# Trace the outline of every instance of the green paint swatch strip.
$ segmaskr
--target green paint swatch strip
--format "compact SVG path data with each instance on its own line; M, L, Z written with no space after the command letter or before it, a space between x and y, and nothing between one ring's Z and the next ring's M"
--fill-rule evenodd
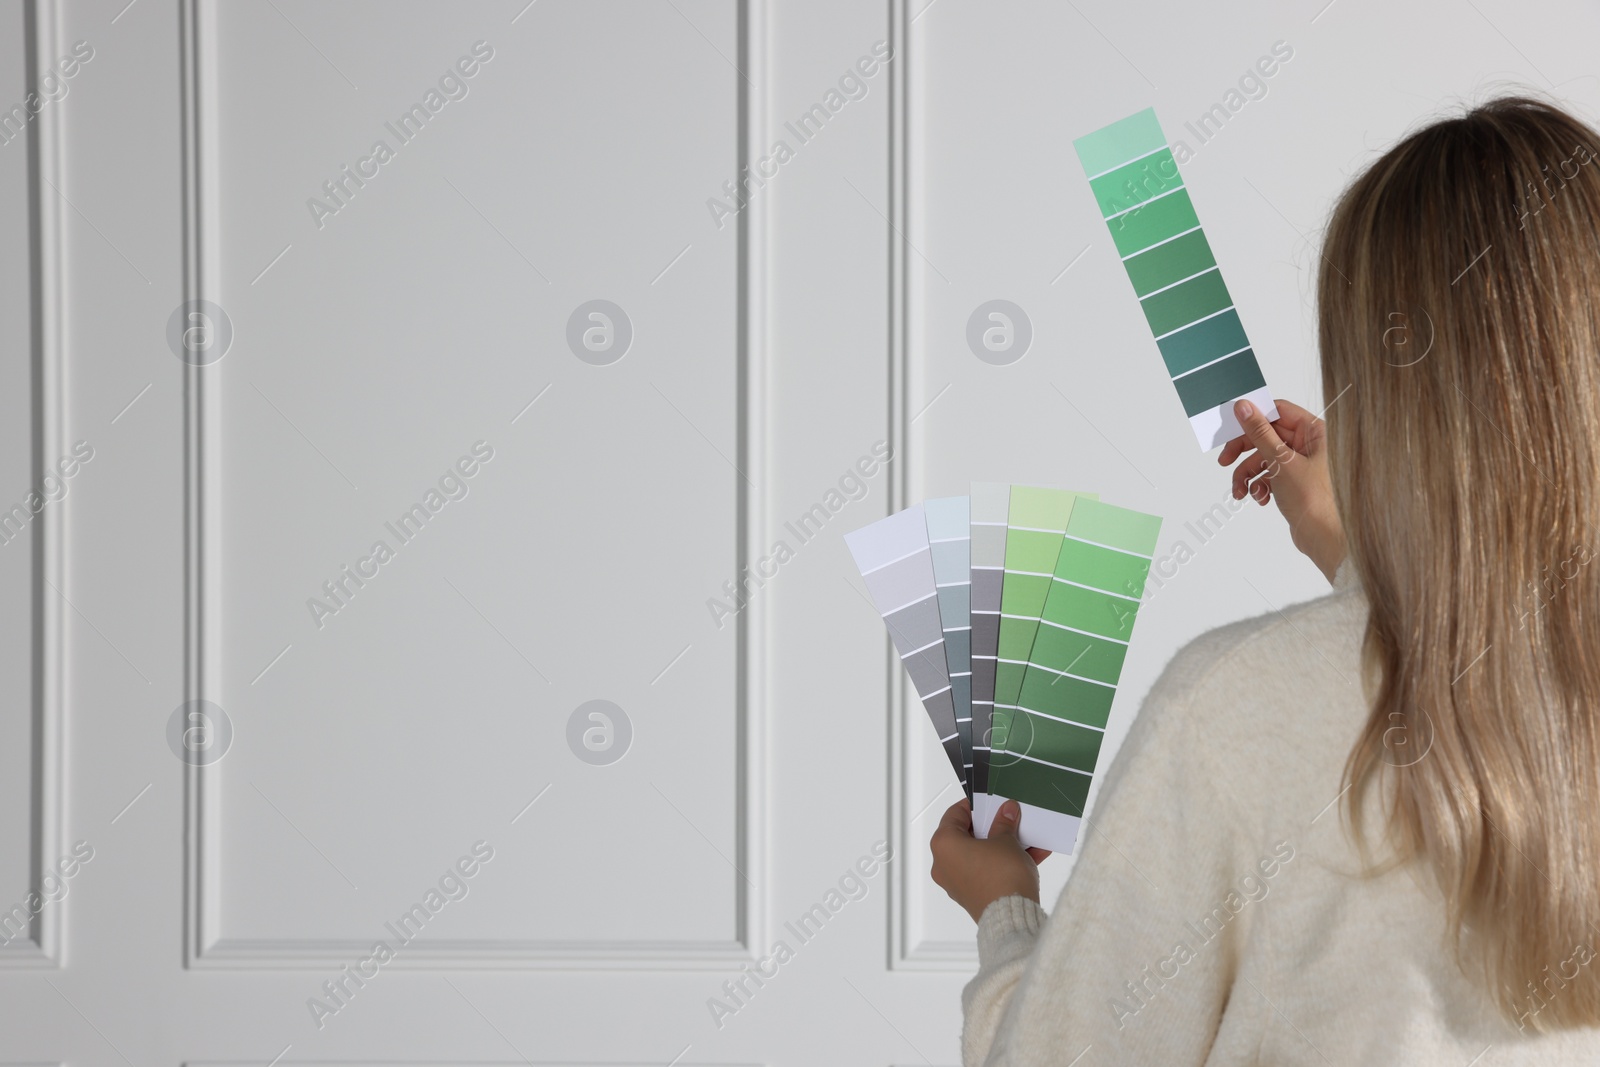
M1146 109L1074 141L1074 146L1101 211L1197 438L1206 449L1238 431L1230 410L1233 401L1266 385L1166 138L1152 109Z
M1070 509L1025 665L1013 701L997 693L989 781L990 792L1054 811L1081 817L1158 537L1161 518L1089 499L1080 499ZM1031 604L1039 591L1030 584L1026 602Z
M1016 706L1037 635L1041 628L1039 621L1051 588L1059 554L1072 513L1079 499L1094 496L1061 490L1012 485L1008 507L1005 558L990 737L989 774L993 770L994 750L1003 747L1011 721L1011 706Z

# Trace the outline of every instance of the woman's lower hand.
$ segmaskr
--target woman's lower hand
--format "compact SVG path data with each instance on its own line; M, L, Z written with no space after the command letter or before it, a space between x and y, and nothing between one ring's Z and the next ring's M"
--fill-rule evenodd
M1232 473L1233 499L1242 499L1247 492L1263 507L1274 498L1289 527L1292 541L1299 550L1310 558L1331 582L1346 553L1345 539L1334 501L1327 460L1325 424L1323 420L1295 404L1282 400L1276 401L1280 417L1273 423L1247 400L1237 401L1234 412L1245 432L1227 443L1218 458L1224 467L1249 452Z
M1038 864L1051 854L1048 850L1022 847L1018 835L1020 808L1016 801L1008 800L999 808L986 840L973 836L970 803L964 798L946 810L931 840L933 880L977 922L990 903L1005 896L1018 895L1039 902Z

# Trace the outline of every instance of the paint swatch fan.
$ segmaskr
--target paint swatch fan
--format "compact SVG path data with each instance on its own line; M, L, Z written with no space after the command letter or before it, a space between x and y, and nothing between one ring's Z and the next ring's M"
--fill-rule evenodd
M978 482L969 496L928 500L846 535L846 542L954 772L973 805L975 831L984 837L1000 803L1011 798L1022 804L1022 843L1067 853L1073 851L1159 531L1160 518L1101 502L1091 493Z
M1159 532L1160 518L1098 501L1095 494L978 482L968 496L926 501L845 536L850 550L944 751L973 806L975 831L984 837L1001 802L1014 798L1023 808L1020 835L1025 844L1069 853L1074 848ZM1279 414L1154 109L1146 109L1073 141L1085 175L1196 440L1206 450L1241 434L1232 405L1246 398L1273 421Z

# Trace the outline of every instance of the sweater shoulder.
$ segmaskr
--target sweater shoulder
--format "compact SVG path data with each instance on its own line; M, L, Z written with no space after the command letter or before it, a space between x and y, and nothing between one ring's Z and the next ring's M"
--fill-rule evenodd
M1151 690L1151 696L1196 709L1210 717L1239 713L1247 716L1294 695L1313 693L1334 682L1358 682L1360 648L1366 617L1366 603L1358 590L1344 589L1233 622L1200 634L1175 653Z
M1337 589L1330 593L1211 629L1178 649L1152 688L1127 737L1131 752L1160 752L1159 763L1181 760L1191 777L1224 794L1240 829L1252 837L1284 819L1308 819L1338 793L1342 767L1367 712L1360 682L1360 645L1366 620L1366 601L1358 589Z
M1285 606L1202 633L1177 652L1153 687L1140 718L1152 717L1140 731L1182 746L1213 772L1241 810L1263 813L1262 796L1286 811L1308 803L1313 810L1324 805L1329 784L1336 788L1345 760L1366 716L1367 704L1360 683L1360 650L1368 608L1360 590L1345 588L1306 602Z

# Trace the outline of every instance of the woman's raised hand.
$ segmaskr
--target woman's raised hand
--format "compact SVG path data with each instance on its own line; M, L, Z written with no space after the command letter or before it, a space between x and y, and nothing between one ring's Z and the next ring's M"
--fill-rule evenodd
M1346 553L1345 539L1334 502L1327 460L1325 426L1324 421L1296 404L1277 399L1279 418L1272 422L1247 399L1236 402L1234 412L1245 432L1224 445L1218 463L1226 467L1248 451L1249 455L1232 472L1233 498L1242 499L1247 492L1263 506L1274 499L1289 525L1292 543L1313 561L1331 582Z

